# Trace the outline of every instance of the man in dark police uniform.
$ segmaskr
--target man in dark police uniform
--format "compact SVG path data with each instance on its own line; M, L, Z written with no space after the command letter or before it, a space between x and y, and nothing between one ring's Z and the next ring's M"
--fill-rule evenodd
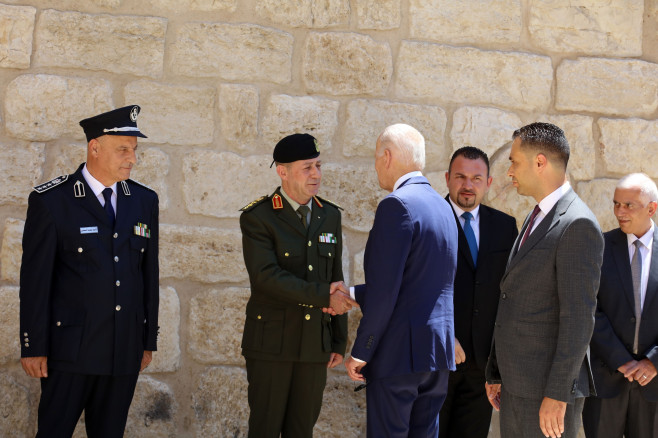
M158 277L158 197L154 191L129 179L131 169L136 162L137 137L144 137L135 124L140 106L127 106L80 121L88 140L87 160L75 173L60 177L36 187L29 197L23 240L23 254L20 279L20 332L23 368L29 376L41 378L41 397L38 413L38 437L70 437L84 409L87 435L91 437L122 437L139 372L150 363L157 339L159 290Z
M342 363L347 341L347 315L332 316L322 312L322 308L330 307L340 314L357 304L337 289L343 290L341 215L338 206L317 196L321 180L321 164L316 139L308 134L294 134L284 138L276 145L273 156L282 185L271 195L262 197L242 208L240 223L243 239L243 252L251 286L251 294L246 310L246 319L242 343L242 353L246 360L250 412L249 438L310 438L320 412L328 368L332 368Z

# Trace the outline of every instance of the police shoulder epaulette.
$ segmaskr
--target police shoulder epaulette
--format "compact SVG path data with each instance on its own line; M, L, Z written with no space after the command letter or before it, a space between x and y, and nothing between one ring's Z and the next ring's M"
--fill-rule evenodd
M155 190L149 186L145 184L140 182L133 179L129 179L127 180L135 184L143 187L154 192L155 192Z
M49 181L34 187L34 190L39 193L42 193L51 189L63 183L68 179L69 175L63 175L55 178Z
M251 202L243 207L239 210L245 212L250 210L267 199L267 196L262 196L257 199Z
M332 201L325 198L318 196L313 197L316 198L316 203L319 200L323 202L327 203L341 210L344 210L340 205ZM322 206L321 203L319 204L320 208Z

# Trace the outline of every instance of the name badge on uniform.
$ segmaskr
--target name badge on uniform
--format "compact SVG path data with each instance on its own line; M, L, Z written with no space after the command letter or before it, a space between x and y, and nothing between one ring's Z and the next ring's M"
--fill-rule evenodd
M91 234L98 233L98 228L97 226L93 226L91 227L80 227L80 234Z
M150 230L146 224L138 223L138 224L134 226L134 234L140 236L147 238L150 238Z
M322 243L337 243L337 240L335 236L331 233L322 233L318 236L319 238L319 242Z

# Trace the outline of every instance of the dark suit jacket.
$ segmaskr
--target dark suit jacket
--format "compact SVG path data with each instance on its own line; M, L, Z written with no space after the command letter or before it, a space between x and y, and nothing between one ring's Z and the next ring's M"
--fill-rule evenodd
M598 397L609 398L617 396L626 386L631 384L616 368L632 360L632 346L634 338L635 326L634 298L627 242L627 236L619 228L605 233L605 249L598 298L595 327L591 342L592 369ZM658 369L658 227L654 227L654 233L650 272L640 325L638 348L639 356L648 358ZM658 401L658 379L654 378L650 383L639 389L646 399L653 402Z
M527 239L523 246L515 253L527 225L527 218L517 239L501 284L501 292L494 332L494 341L487 369L487 380L491 383L501 381L508 392L519 397L537 399L545 397L571 403L578 397L584 397L594 393L587 351L594 325L594 318L603 252L603 238L595 216L571 188L558 202Z
M466 354L466 361L457 367L476 367L484 371L490 351L500 292L500 281L504 273L510 251L518 234L515 218L481 203L479 211L480 243L479 241L477 267L474 266L469 246L458 217L454 215L458 231L459 251L454 286L454 302L455 334Z
M20 279L20 332L23 357L47 356L49 368L73 373L103 375L138 374L144 350L156 350L159 296L158 243L158 198L154 191L131 180L117 183L117 217L113 229L103 208L84 178L81 165L76 172L37 187L30 195L23 237L23 252ZM139 223L148 225L151 237L137 235L135 228ZM79 181L83 185L85 197L76 197L74 185Z
M362 371L368 379L455 368L454 367L453 286L457 255L457 230L451 208L432 188L425 177L412 177L383 199L378 206L365 249L364 264L366 284L355 287L355 295L363 314L352 351L354 357L368 362Z
M251 295L246 308L246 318L242 342L242 354L248 358L263 360L317 362L328 362L331 351L344 355L347 341L347 315L333 317L322 312L322 307L328 307L330 282L343 281L341 214L335 205L316 197L313 202L312 217L309 227L305 229L295 211L282 195L279 188L273 194L245 207L240 217L244 258L251 285ZM279 196L282 202L282 208L276 208L272 196Z

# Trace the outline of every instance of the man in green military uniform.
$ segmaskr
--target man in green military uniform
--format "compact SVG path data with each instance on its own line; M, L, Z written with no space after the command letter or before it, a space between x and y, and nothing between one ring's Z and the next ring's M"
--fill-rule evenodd
M321 164L316 139L308 134L292 134L278 142L272 155L282 184L272 195L263 197L244 207L240 218L244 257L251 284L251 295L246 308L246 319L242 342L242 353L246 360L250 412L249 438L310 438L320 412L328 367L332 368L342 363L347 341L347 311L357 304L343 293L341 214L337 205L316 196L321 183ZM333 316L321 310L327 307L342 315Z

